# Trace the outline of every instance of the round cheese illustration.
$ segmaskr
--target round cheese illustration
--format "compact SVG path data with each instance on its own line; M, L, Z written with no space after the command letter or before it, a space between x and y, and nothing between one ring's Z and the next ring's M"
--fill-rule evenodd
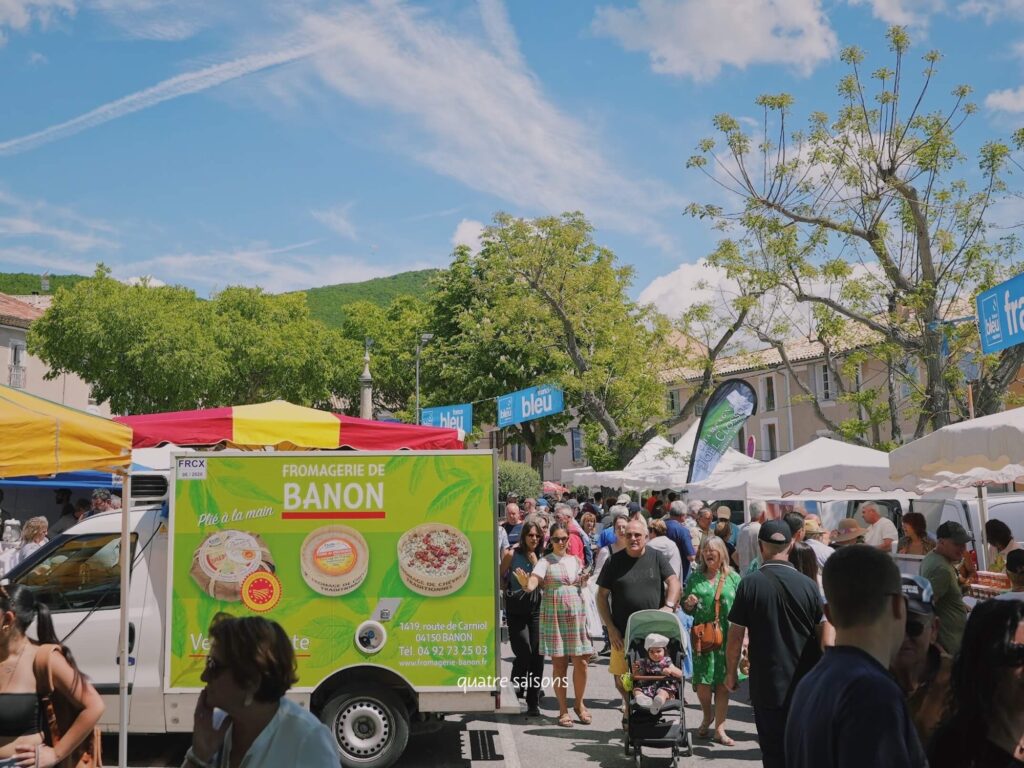
M417 526L404 534L398 541L398 555L400 578L410 590L425 596L442 596L454 593L464 585L469 575L471 556L470 542L462 532L451 526L434 523L428 523Z
M366 576L369 562L369 551L365 540L359 532L347 526L339 525L319 527L306 536L301 548L301 569L303 577L310 588L319 593L330 596L343 595L357 588Z
M267 546L257 534L234 530L222 530L208 535L194 553L190 574L204 592L215 599L240 602L243 582L251 575L260 571L272 573L276 570L274 561Z

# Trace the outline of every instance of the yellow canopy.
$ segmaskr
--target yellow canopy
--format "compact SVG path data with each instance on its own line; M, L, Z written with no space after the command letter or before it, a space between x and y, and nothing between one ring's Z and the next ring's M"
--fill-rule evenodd
M0 385L0 477L35 475L44 476L66 471L87 470L109 470L130 465L132 430L124 425Z

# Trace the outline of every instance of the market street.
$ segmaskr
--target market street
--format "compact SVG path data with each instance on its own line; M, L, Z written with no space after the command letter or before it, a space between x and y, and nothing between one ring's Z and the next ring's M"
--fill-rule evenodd
M413 736L399 764L403 768L523 768L544 764L567 768L598 765L607 768L632 766L632 756L627 757L623 750L617 694L607 669L607 658L600 658L589 670L587 705L595 719L591 725L565 729L556 724L557 705L549 690L541 705L544 718L527 720L524 716L449 716L438 732ZM760 765L752 712L745 702L746 690L744 685L730 704L729 734L736 740L736 747L726 748L709 741L694 741L694 758L682 765L698 765L712 761L722 768L754 768ZM129 765L150 768L177 766L188 745L188 736L130 737ZM686 693L686 722L692 733L700 723L700 712L694 692L688 687ZM668 750L644 750L644 765L659 768L672 764ZM510 675L512 656L510 646L506 643L502 645L504 675ZM105 739L105 762L114 764L116 739ZM550 664L544 673L550 675Z

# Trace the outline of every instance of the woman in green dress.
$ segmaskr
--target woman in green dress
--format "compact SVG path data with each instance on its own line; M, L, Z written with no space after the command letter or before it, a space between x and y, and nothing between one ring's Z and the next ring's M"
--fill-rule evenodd
M726 746L733 746L734 742L725 731L729 692L725 685L726 669L725 657L729 626L727 618L733 603L740 580L739 574L729 566L729 555L724 540L714 535L705 541L700 557L700 561L687 580L682 609L693 617L694 625L715 621L715 595L721 580L720 604L718 613L723 635L723 643L718 649L698 654L693 648L693 683L702 709L703 719L696 735L700 738L708 738L711 725L714 721L714 740Z

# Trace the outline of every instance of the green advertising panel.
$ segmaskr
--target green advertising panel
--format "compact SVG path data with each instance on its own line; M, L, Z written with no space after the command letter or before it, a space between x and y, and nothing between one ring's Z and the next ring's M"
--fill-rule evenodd
M493 676L497 671L497 612L494 459L489 451L455 451L422 453L206 453L177 457L170 520L171 619L168 623L167 689L198 689L209 646L208 627L215 614L262 615L281 624L291 639L298 660L299 689L310 690L338 669L364 664L390 668L418 688L457 687L460 679Z

